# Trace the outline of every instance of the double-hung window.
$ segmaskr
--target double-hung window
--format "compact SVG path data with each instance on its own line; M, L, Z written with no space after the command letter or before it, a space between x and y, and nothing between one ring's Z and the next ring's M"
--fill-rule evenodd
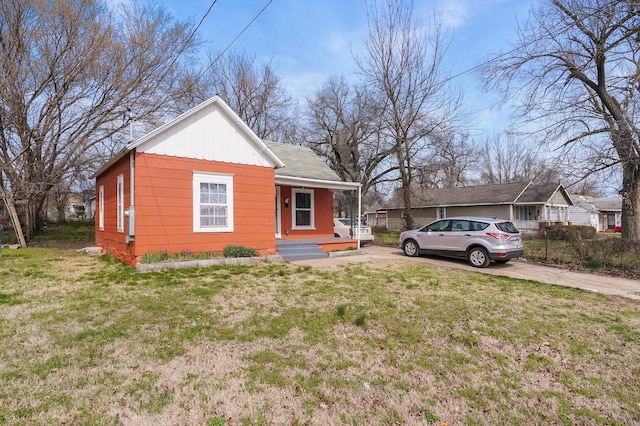
M208 173L194 172L193 177L193 226L194 232L233 232L234 228L233 217L233 176L227 175Z
M314 229L314 195L313 190L292 189L293 207L293 229Z
M104 231L104 186L100 184L99 189L99 195L98 199L99 207L99 229L100 231Z
M124 232L124 175L117 175L117 232Z

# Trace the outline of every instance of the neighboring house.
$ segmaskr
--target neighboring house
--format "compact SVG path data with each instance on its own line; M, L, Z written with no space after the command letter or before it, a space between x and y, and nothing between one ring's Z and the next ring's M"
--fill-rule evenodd
M598 198L574 194L571 195L574 205L569 208L569 220L575 225L585 225L592 226L599 232L609 230L614 230L621 226L622 210L622 197L606 197Z
M227 245L240 245L257 249L260 254L276 253L276 239L333 238L333 191L359 191L360 183L344 182L318 157L307 147L263 142L217 95L130 144L96 172L96 242L104 251L130 264L136 264L145 253L165 251L169 253L190 252L222 252Z
M83 195L81 194L74 194L70 195L68 202L68 207L65 212L67 219L81 219L85 218L86 209L86 205L83 199Z
M379 210L365 212L362 216L363 216L363 223L373 228L387 228L387 214L386 210L382 209L377 209Z
M56 204L58 203L55 197L51 198L47 208L47 218L54 221L59 220L75 220L89 218L86 214L86 204L83 193L77 192L73 192L71 193L57 194L58 197L64 197L59 201L63 204L59 207L63 207L63 211L58 211Z
M95 218L96 208L96 201L95 190L90 196L86 197L86 205L85 218L88 219L93 219Z
M524 231L536 231L540 229L541 224L566 224L568 220L568 208L572 205L572 201L561 184L536 185L530 183L512 183L441 189L430 189L424 191L425 200L411 209L416 227L441 218L457 216L474 216L498 218L511 221L520 229ZM386 209L389 230L403 230L403 220L404 208L400 207Z

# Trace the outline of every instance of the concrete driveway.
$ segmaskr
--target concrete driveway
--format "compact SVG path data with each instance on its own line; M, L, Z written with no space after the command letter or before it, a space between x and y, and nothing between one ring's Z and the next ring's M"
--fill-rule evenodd
M441 267L461 269L491 275L503 276L577 288L609 295L615 295L640 300L640 281L586 273L575 272L559 267L528 263L524 261L514 260L506 264L497 264L493 263L487 268L480 269L472 267L464 260L451 259L428 256L423 256L414 258L405 256L401 249L379 246L367 246L357 251L346 253L346 255L327 258L292 262L297 265L303 265L315 267L332 267L338 265L357 262L374 262L389 261L394 263L399 262L410 262L427 263Z

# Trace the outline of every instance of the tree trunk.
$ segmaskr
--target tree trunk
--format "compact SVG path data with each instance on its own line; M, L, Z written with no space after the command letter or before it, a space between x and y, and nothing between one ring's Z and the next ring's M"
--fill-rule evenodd
M409 179L403 177L402 182L402 199L404 206L404 225L405 229L414 229L415 225L413 219L413 213L411 210L412 205L411 202L411 183Z
M640 165L633 161L629 160L623 166L623 176L622 189L620 192L622 196L622 239L632 241L640 241Z
M404 219L403 219L405 230L415 229L412 210L412 193L411 189L412 179L412 174L410 158L404 159L406 154L408 158L408 150L405 154L403 141L396 141L396 156L398 160L400 177L400 180L402 184L402 195L404 211Z
M62 206L58 205L57 212L57 222L63 223L61 222L66 222L65 206Z

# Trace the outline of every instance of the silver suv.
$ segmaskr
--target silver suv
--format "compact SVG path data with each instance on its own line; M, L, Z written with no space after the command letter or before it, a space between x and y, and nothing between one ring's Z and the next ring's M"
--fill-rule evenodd
M524 255L521 233L511 222L498 219L478 217L452 217L438 220L419 229L402 232L400 236L400 246L408 256L418 256L422 254L428 254L467 259L472 266L482 268L488 266L491 260L500 263L506 263L511 259Z

